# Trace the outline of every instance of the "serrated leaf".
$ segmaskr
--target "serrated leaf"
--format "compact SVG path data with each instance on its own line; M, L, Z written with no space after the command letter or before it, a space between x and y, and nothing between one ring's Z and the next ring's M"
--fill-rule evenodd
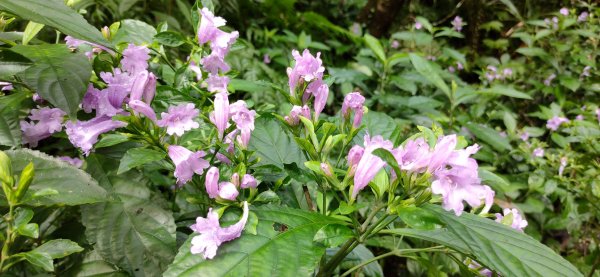
M430 82L445 93L446 96L450 97L450 89L435 69L431 66L429 62L420 56L411 52L409 55L411 62L417 71Z
M6 50L2 50L4 51L0 51L0 79L8 79L17 74L23 71L28 68L32 64L31 60L30 60L23 56L14 52Z
M256 154L260 159L259 165L272 165L284 170L286 164L296 163L298 167L303 168L305 159L297 143L293 140L291 136L285 132L277 120L270 116L262 116L255 121L255 129L252 133L248 148L253 151L256 151Z
M394 130L398 125L393 118L388 115L384 113L380 112L369 111L363 118L363 122L362 123L365 127L357 133L353 140L355 144L359 144L362 145L364 141L364 137L367 133L372 136L381 135L385 139L390 139Z
M441 222L437 219L435 215L419 207L400 207L396 210L401 220L409 226L415 229L425 229L427 230L434 229L436 225L441 225Z
M21 132L18 115L18 110L6 110L1 112L0 113L0 145L15 147L21 146Z
M32 251L33 252L43 253L49 256L54 259L62 258L75 253L83 251L84 249L74 242L70 240L66 239L57 239L51 240L46 242Z
M176 32L170 31L165 31L159 33L154 36L154 39L161 44L167 46L173 47L177 47L184 44L186 42L186 38L181 34Z
M71 117L75 117L76 112L79 110L79 106L87 89L92 70L90 63L83 53L73 53L64 45L40 45L22 46L18 45L10 49L34 61L34 64L21 73L25 83L37 91L42 98L48 101L53 105L68 113Z
M124 155L120 162L117 174L121 174L131 169L132 168L152 162L161 160L165 157L166 153L162 151L144 148L132 148L127 151Z
M88 277L98 277L102 276L111 277L124 277L131 276L118 269L115 265L110 263L106 261L94 250L91 251L86 253L81 263L77 265L73 268L69 270L65 276Z
M507 138L500 135L498 131L486 126L474 123L467 123L466 126L470 132L474 134L477 138L483 141L495 149L499 151L505 151L513 149Z
M58 159L47 155L38 151L25 149L6 151L6 154L11 158L14 174L20 175L21 171L29 162L34 162L35 176L24 198L24 204L35 206L60 205L78 205L106 201L107 197L107 192L93 179L86 172L69 165ZM37 197L31 197L35 194L43 191L55 191L59 194L51 194L45 193L41 196Z
M355 235L347 226L338 224L330 224L325 226L318 230L313 239L316 242L321 243L327 247L336 247L342 244Z
M113 49L113 45L104 38L98 29L89 24L81 15L64 4L63 0L21 0L17 1L11 0L0 0L0 10L7 11L16 15L24 19L33 21L50 26L57 29L63 33L74 37L80 39L101 45Z
M313 238L319 229L328 224L342 223L337 220L317 213L277 206L263 206L252 209L258 217L257 235L243 233L240 238L223 244L219 247L216 257L210 260L204 260L201 255L194 255L190 253L190 242L193 236L190 236L180 249L174 261L163 275L167 277L176 276L180 277L189 276L311 276L318 262L325 251L324 247L318 243L313 242Z

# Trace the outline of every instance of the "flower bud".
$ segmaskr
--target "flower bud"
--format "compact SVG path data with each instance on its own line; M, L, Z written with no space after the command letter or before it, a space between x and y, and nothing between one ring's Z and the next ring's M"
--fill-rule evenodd
M219 189L218 184L219 176L219 172L218 168L214 167L212 167L207 171L206 176L205 183L205 187L209 197L214 199L215 198L219 195Z
M12 173L12 167L10 159L3 151L0 151L0 181L9 185L10 186L12 186L13 182Z
M242 181L241 187L244 188L256 188L257 186L257 182L255 178L251 175L249 174L245 174Z
M237 187L241 186L240 185L240 178L238 173L233 173L231 177L231 183L232 183Z
M330 164L325 163L321 163L321 169L326 176L328 177L332 177L333 175L331 166L328 165Z
M16 201L20 201L25 194L29 187L34 177L34 166L33 162L30 162L23 170L21 173L19 180L18 186L16 190L15 197L14 197Z
M219 184L219 188L218 197L222 199L234 201L237 197L239 193L236 187L233 183L229 182L222 182Z

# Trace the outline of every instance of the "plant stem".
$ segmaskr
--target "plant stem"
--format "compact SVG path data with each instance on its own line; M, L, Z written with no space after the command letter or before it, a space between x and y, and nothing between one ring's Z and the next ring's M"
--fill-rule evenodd
M12 243L13 237L12 231L13 231L14 210L14 206L10 202L9 200L9 210L8 217L5 217L7 224L6 235L6 239L1 251L0 266L0 272L2 272L4 263L10 256L9 254L10 250L10 247Z
M389 256L402 256L406 254L412 253L423 252L438 252L439 250L444 251L446 250L444 246L434 246L434 247L415 249L401 249L397 249L372 258L361 263L351 268L342 274L340 277L343 277L348 275L354 271L370 263Z

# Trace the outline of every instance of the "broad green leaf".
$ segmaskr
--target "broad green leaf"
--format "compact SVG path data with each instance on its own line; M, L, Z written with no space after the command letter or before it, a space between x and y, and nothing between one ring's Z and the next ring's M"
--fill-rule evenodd
M30 21L26 27L23 33L23 37L22 42L23 45L27 45L29 41L35 37L44 26L44 24L37 23L32 21Z
M28 252L24 252L13 255L16 258L23 258L28 262L33 265L41 268L46 271L52 271L54 270L53 259L48 254L36 252L32 250Z
M514 133L517 125L516 120L512 114L508 111L505 111L503 117L503 121L506 128L510 133Z
M500 2L504 4L507 7L511 14L512 14L519 19L522 20L522 18L518 10L514 4L513 4L511 0L500 0Z
M14 52L6 50L2 50L4 51L0 51L0 79L9 80L13 76L23 71L28 68L32 64L31 60L30 60L23 56Z
M445 93L449 98L450 94L450 89L438 73L427 60L416 54L410 52L409 57L413 65L418 72L430 82Z
M337 220L317 213L277 206L263 206L252 209L258 217L257 235L245 233L233 241L222 244L217 251L217 256L210 260L204 260L201 255L194 255L190 253L190 242L193 235L182 245L174 261L163 275L167 277L176 276L180 277L189 276L312 276L318 262L325 251L325 247L318 243L312 242L315 235L324 225L342 223Z
M127 141L130 139L126 136L121 134L106 134L101 137L101 138L98 143L95 144L94 147L96 149L113 146Z
M51 240L46 242L32 251L33 252L43 253L49 256L54 259L62 258L75 253L83 251L84 249L74 242L70 240L66 239L57 239Z
M86 237L94 246L95 250L108 262L116 265L130 274L136 276L156 276L158 272L163 272L174 257L176 249L175 232L175 223L171 212L164 209L159 198L155 198L142 179L130 175L114 177L108 174L106 186L111 186L113 190L114 201L82 207L82 222L86 228ZM104 169L95 169L94 172L104 172Z
M120 22L120 26L118 30L114 35L112 39L113 43L117 44L124 43L132 43L136 45L150 44L153 42L154 38L157 33L155 28L144 22L137 20L129 19L125 19Z
M544 49L536 47L523 47L519 48L515 51L525 56L531 56L544 57L548 55L544 50Z
M372 136L381 135L385 139L390 139L394 130L398 125L393 118L388 115L384 113L379 112L369 111L363 118L362 124L366 127L359 131L357 135L354 138L354 143L362 145L364 141L364 137L367 133Z
M559 79L560 84L568 88L569 90L574 91L575 91L580 87L581 83L578 79L570 76L560 76Z
M35 206L60 205L78 205L106 201L107 197L107 192L97 184L96 180L92 179L87 173L68 164L56 158L47 155L38 151L26 149L6 151L6 153L11 159L13 167L13 174L19 175L24 167L31 161L34 163L35 175L27 193L24 198L24 204ZM35 197L31 197L37 192L53 190L59 194L49 194L45 192L43 196Z
M493 85L492 87L479 90L478 93L484 94L497 95L502 95L511 97L516 98L527 99L531 100L532 98L531 96L515 89L513 87L500 85Z
M355 235L347 226L338 224L330 224L325 226L318 230L318 231L313 238L315 242L321 243L327 247L336 247L342 244Z
M0 145L15 147L19 147L21 144L21 132L18 115L18 110L12 110L8 109L0 112Z
M433 213L445 224L448 231L463 242L468 250L467 254L471 254L483 265L500 273L504 276L542 276L546 277L557 276L583 276L580 272L566 260L549 248L529 236L515 230L509 227L473 214L464 213L460 216L450 213L435 205L427 205L423 208Z
M416 229L433 229L436 225L440 225L442 223L433 214L419 207L412 207L401 207L396 210L400 218L405 223L409 226Z
M368 47L372 50L376 57L381 62L385 64L386 62L386 56L383 48L381 44L378 39L369 34L365 34L364 39L365 42Z
M352 250L344 259L340 265L341 268L347 269L351 268L361 263L365 262L374 258L373 253L367 247L362 244L360 244ZM360 271L362 277L362 273L363 275L369 277L383 277L384 275L383 271L379 263L376 261L366 264ZM326 251L330 254L330 248ZM334 248L333 250L338 250Z
M50 26L57 29L63 33L74 37L80 39L108 47L113 48L112 44L107 41L102 35L100 31L91 25L79 14L64 4L63 0L20 0L16 1L12 0L0 0L0 10L7 11L16 15L26 20L30 20L42 24Z
M73 268L69 270L65 276L88 277L122 277L131 276L120 270L114 265L106 261L94 250L91 251L86 253L81 263L77 265Z
M483 141L498 151L505 151L513 149L507 138L500 135L498 131L486 126L474 123L467 123L466 126L470 132L474 134L477 138Z
M283 169L285 164L295 163L299 167L304 167L304 161L306 161L299 147L289 134L285 132L278 121L274 117L264 115L257 119L256 118L255 129L252 133L252 136L249 143L249 149L255 151L260 160L259 165L272 165L277 167Z
M53 105L68 113L71 117L75 117L76 112L79 110L79 105L87 89L88 83L91 76L92 68L87 58L81 52L73 53L64 45L37 45L33 46L16 46L11 49L35 62L34 64L21 73L24 81L31 87L37 91L42 98L48 101Z
M481 179L482 183L489 185L494 191L504 193L508 191L510 191L510 187L511 187L510 183L503 178L490 171L480 168L478 170L479 176Z
M154 39L161 44L167 46L173 47L177 47L185 43L186 42L186 38L181 34L176 32L170 31L165 31L159 33L154 36Z
M166 153L156 150L144 148L132 148L127 151L121 160L120 163L117 174L124 173L132 168L152 162L161 160L165 157Z

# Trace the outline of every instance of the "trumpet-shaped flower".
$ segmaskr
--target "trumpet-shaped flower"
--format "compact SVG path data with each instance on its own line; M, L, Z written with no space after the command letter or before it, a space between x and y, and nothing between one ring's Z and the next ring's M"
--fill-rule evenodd
M540 147L539 147L535 149L534 148L533 155L536 157L543 157L544 155L544 149Z
M386 164L382 159L371 153L375 150L381 148L386 149L391 151L393 146L393 142L384 139L380 136L376 136L371 139L368 134L364 136L365 150L357 165L354 177L354 185L352 193L352 199L356 199L358 192L368 185L368 184L375 176Z
M364 112L363 106L366 99L358 92L352 92L345 96L341 111L342 116L345 120L349 120L352 112L354 112L354 116L353 127L357 128L360 126Z
M213 199L217 198L224 199L232 201L236 199L239 193L235 184L231 182L219 182L220 172L219 174L219 169L215 167L211 167L207 172L205 182L205 186L208 196Z
M229 110L231 117L232 121L236 123L236 128L240 131L240 135L238 137L238 141L243 148L247 147L251 136L251 132L255 129L254 123L256 112L248 109L246 103L240 100L230 105Z
M161 113L161 120L157 120L157 125L161 127L166 127L168 135L173 135L182 136L185 132L199 127L199 123L193 120L199 115L199 110L195 108L194 104L189 103L176 106L172 106L168 108L168 113Z
M523 230L528 224L528 223L522 216L517 209L510 209L506 208L504 209L503 210L503 215L499 213L495 214L496 218L496 222L502 223L510 226L514 229L523 232ZM505 218L510 215L508 214L512 214L512 221L508 222L507 223Z
M311 82L306 91L314 96L315 100L314 101L315 116L315 120L318 120L319 115L323 110L326 104L328 98L329 92L329 87L323 82L319 79Z
M257 186L257 182L255 178L251 175L249 174L245 174L242 179L241 188L256 188Z
M426 141L422 138L416 138L418 139L408 141L402 146L394 150L393 153L401 169L411 172L422 172L428 167L431 157L429 146Z
M150 50L145 46L137 46L130 43L127 48L123 52L123 59L121 60L121 64L123 69L130 73L135 74L144 70L148 69L148 62Z
M297 105L293 106L289 114L289 116L285 116L285 118L284 118L289 125L294 126L298 125L300 120L299 116L302 116L306 118L310 119L310 110L308 106L306 105L302 106L295 106Z
M155 113L152 107L148 104L142 101L138 100L131 100L128 105L131 109L137 113L140 113L154 122L156 122L157 118Z
M214 112L211 113L210 118L211 122L215 125L218 131L219 137L222 139L228 124L230 114L228 97L226 93L221 92L215 95L214 106Z
M206 81L208 85L208 91L213 92L223 93L227 93L227 87L229 83L229 77L225 76L220 76L213 74L209 74L208 79L207 77Z
M570 122L567 118L556 116L554 116L554 117L548 120L546 126L549 129L553 131L556 131L559 127L561 124Z
M288 83L290 88L290 93L294 96L294 92L298 85L304 82L310 82L316 79L321 79L323 75L325 69L322 65L322 61L320 58L320 52L317 53L316 57L312 55L308 49L305 49L301 55L297 50L292 50L292 55L295 60L295 64L293 68L287 68L287 74L289 79Z
M24 144L27 144L32 147L36 147L39 141L49 137L54 133L62 130L62 123L66 113L57 108L51 108L45 107L38 109L31 109L29 117L31 123L24 120L20 121L20 125Z
M123 127L127 125L126 122L116 121L107 116L99 116L88 121L66 122L66 132L71 143L82 150L86 156L89 155L90 151L95 143L97 142L99 135L112 130Z
M213 13L207 8L200 9L201 16L200 25L198 29L198 40L199 44L204 44L210 41L214 41L216 38L219 31L221 31L217 28L226 25L226 20L221 17L215 17Z
M144 70L137 74L132 85L130 97L130 101L133 100L142 100L149 105L152 101L155 95L156 89L156 76L152 73L147 72L149 71Z
M195 173L201 175L205 169L209 167L209 162L202 158L206 155L204 151L193 152L184 147L175 145L168 146L168 152L169 156L175 165L175 170L174 175L177 179L177 182L180 186L190 181Z
M205 259L211 259L215 257L218 248L222 243L236 239L240 236L247 222L249 210L247 202L244 201L243 206L243 212L242 216L238 222L228 227L221 228L218 217L218 213L210 208L206 218L202 217L198 217L195 224L189 227L195 232L200 234L194 237L193 236L191 243L192 245L190 250L192 254L202 254Z

